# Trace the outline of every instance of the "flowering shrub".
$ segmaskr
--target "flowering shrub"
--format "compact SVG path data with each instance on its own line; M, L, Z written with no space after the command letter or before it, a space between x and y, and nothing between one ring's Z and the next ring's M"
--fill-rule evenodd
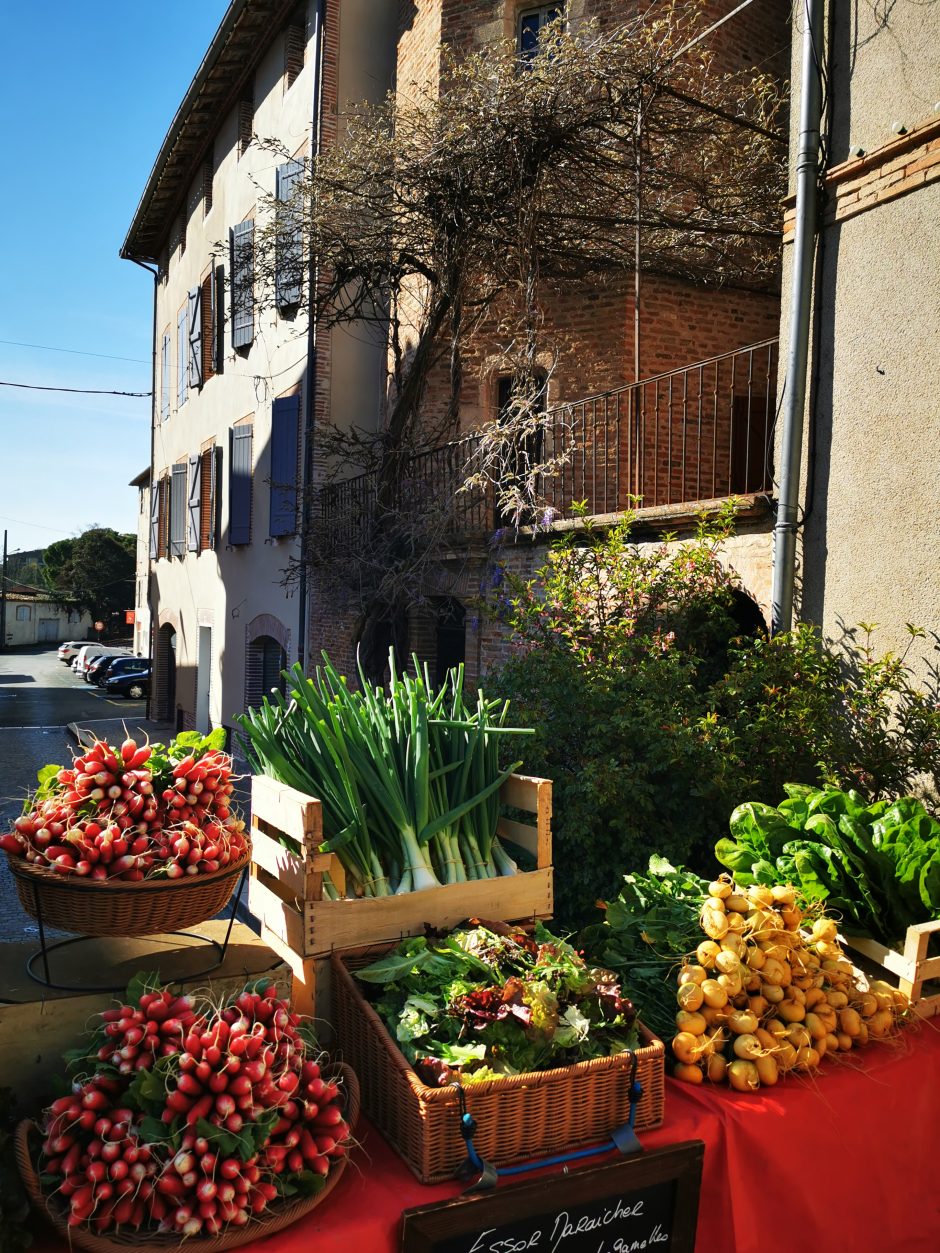
M836 647L806 625L771 640L759 630L742 636L741 594L735 575L721 567L717 552L734 523L730 511L701 526L692 540L639 547L630 541L630 520L602 533L587 527L552 546L542 569L529 581L503 570L493 610L509 629L515 646L513 658L488 679L487 689L511 699L517 719L537 732L524 746L526 771L553 778L557 875L555 881L557 915L570 926L590 917L595 899L615 892L624 872L645 867L651 852L711 874L715 839L726 833L729 814L742 800L780 801L783 782L834 782L874 796L909 791L918 779L935 798L940 769L940 720L935 673L925 691L916 685L903 658L875 656L868 628L860 642L850 634Z

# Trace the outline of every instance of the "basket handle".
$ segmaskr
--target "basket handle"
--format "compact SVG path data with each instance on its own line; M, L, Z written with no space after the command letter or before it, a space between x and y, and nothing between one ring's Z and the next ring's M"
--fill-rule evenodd
M477 1128L477 1122L467 1109L465 1090L458 1080L453 1085L457 1092L461 1134L467 1144L467 1156L457 1172L459 1178L464 1181L478 1177L464 1192L468 1194L492 1190L501 1178L514 1176L556 1165L560 1165L617 1150L624 1156L641 1153L643 1148L634 1131L637 1107L643 1093L643 1086L637 1078L637 1060L635 1052L630 1051L629 1092L629 1112L627 1122L611 1131L608 1141L581 1149L508 1167L498 1168L479 1155L473 1143L473 1137Z

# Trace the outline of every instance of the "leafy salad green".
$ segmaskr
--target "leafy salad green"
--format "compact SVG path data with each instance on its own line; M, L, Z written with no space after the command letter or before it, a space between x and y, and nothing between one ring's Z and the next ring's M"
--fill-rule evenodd
M901 937L909 925L940 917L940 825L913 796L868 803L858 792L785 784L787 798L776 808L751 801L738 807L730 818L731 837L718 840L716 856L741 885L789 882L798 886L806 902L826 901L828 907L840 911L849 930L869 935L888 943Z
M695 948L702 938L699 916L709 883L684 867L673 867L664 857L650 856L648 873L625 874L619 896L605 904L605 922L587 927L580 937L589 957L624 976L644 1022L654 1033L668 1040L675 1032L675 969L681 958Z
M448 935L408 938L387 955L355 973L357 978L375 988L374 1005L400 1048L427 1084L444 1085L458 1078L465 1083L554 1067L626 1051L637 1043L634 1006L622 993L616 976L607 970L589 967L578 952L538 923L533 934L496 924L478 924L456 929Z

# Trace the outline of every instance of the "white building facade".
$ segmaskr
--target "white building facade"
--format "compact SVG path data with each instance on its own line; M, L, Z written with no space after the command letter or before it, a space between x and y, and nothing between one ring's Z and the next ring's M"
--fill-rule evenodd
M301 559L300 510L311 471L315 415L326 385L317 375L316 346L305 311L311 273L307 265L278 262L276 293L264 293L255 247L272 197L284 199L320 140L324 93L335 119L337 78L345 100L384 94L392 79L375 78L373 59L354 56L343 70L337 50L341 24L364 37L370 16L382 11L387 25L398 12L394 0L233 0L163 143L121 253L154 272L154 402L150 482L134 481L149 503L139 568L135 650L148 632L154 664L151 715L201 730L227 725L278 682L281 669L303 658L306 611L304 584L284 576ZM356 377L356 348L351 338L346 350ZM375 349L364 346L372 369Z

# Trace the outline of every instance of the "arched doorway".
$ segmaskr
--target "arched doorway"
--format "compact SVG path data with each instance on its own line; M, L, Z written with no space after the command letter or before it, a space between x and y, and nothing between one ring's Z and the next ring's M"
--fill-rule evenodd
M260 705L263 696L269 696L275 690L285 694L287 684L282 672L287 667L287 657L285 649L278 640L268 635L260 635L250 642L247 649L245 687L245 707L256 707Z

